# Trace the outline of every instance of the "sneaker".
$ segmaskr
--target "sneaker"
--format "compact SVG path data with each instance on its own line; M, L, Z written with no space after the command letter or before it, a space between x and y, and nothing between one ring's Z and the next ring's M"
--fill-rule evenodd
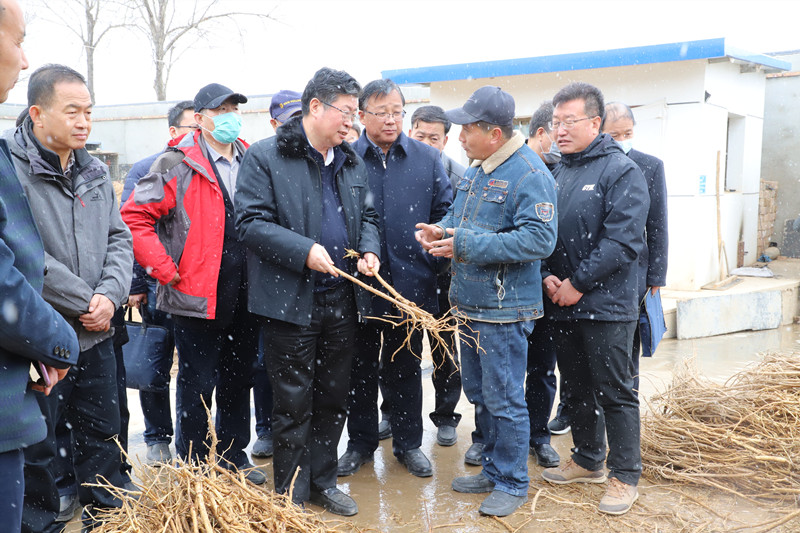
M603 470L592 471L583 468L577 464L570 458L562 465L558 467L545 469L542 473L542 477L547 481L556 484L585 483L602 483L606 481L606 476Z
M548 443L543 443L541 444L537 444L530 447L530 454L535 457L538 465L547 468L557 467L560 463L560 457L553 447Z
M273 455L274 451L273 439L271 435L268 435L263 437L258 437L252 448L251 455L252 457L261 458L268 458Z
M352 516L358 513L358 507L355 501L349 496L336 487L332 487L319 492L311 490L309 501L314 504L322 507L329 512L342 516Z
M472 494L493 492L495 483L489 480L483 473L481 473L471 476L456 477L452 482L452 487L454 491L462 493L472 493Z
M527 501L527 495L523 496L515 496L495 489L484 501L481 505L479 509L480 514L491 516L503 517L511 514Z
M548 423L548 428L551 434L561 435L570 432L571 428L570 422L568 420L561 418L557 417Z
M638 498L638 490L636 486L625 484L615 477L610 477L608 487L606 493L599 503L599 511L609 514L616 515L621 515L629 511L634 503Z
M378 440L385 440L392 437L392 433L391 424L389 420L384 418L380 422L378 426Z
M60 496L60 504L59 513L55 521L58 522L67 522L71 520L80 507L80 505L77 494L69 494Z
M245 474L245 479L255 485L262 485L267 482L267 478L266 474L254 465L248 462L242 465L235 467L228 465L228 469L234 471L243 471Z
M457 436L456 427L447 425L443 425L438 427L437 432L437 443L442 446L450 446L454 445L457 441Z
M145 459L145 464L152 466L154 466L160 463L169 463L172 459L171 453L169 448L169 444L164 442L157 442L152 445L148 444Z
M484 447L484 443L473 443L470 447L465 454L464 462L469 465L478 466L482 466L482 455Z
M342 477L355 474L363 464L373 460L372 454L364 455L356 451L347 450L338 460L337 476Z

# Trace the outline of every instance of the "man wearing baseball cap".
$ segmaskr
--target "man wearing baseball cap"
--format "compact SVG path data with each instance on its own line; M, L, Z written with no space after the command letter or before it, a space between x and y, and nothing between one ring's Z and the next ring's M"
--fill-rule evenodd
M273 95L270 105L269 111L271 116L270 123L275 131L284 123L288 121L289 119L302 113L301 94L291 90L284 89Z
M556 194L554 180L539 156L525 144L523 136L513 130L515 104L512 96L498 87L486 86L477 90L462 107L446 112L448 120L463 126L459 139L472 164L457 184L454 202L446 217L435 224L418 224L417 240L433 256L452 258L452 278L449 295L450 302L467 321L461 332L462 384L467 398L475 407L477 424L484 437L481 473L452 480L453 490L465 493L490 493L478 510L483 514L502 517L511 514L526 501L529 484L527 469L529 419L524 396L524 383L527 361L527 337L533 329L534 320L543 316L540 264L554 249L557 230L555 212Z
M140 180L122 210L122 215L134 236L134 253L138 262L158 281L157 308L173 315L175 341L179 355L176 401L176 450L182 459L202 460L207 451L207 417L203 402L210 407L212 394L216 388L218 451L224 458L223 465L249 470L246 478L257 485L266 482L266 476L250 464L245 451L250 435L249 394L258 347L259 323L247 309L246 252L236 233L233 202L240 162L248 145L238 137L241 127L238 105L247 102L247 98L220 84L212 83L202 88L194 98L194 118L199 127L194 133L184 135L176 146L170 147L155 161L148 174Z

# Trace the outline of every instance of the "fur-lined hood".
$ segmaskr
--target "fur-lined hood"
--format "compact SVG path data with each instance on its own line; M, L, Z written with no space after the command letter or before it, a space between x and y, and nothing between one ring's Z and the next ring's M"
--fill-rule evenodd
M300 158L304 157L308 154L309 142L302 125L302 117L294 117L278 128L276 134L278 151L282 156L290 158ZM341 149L345 156L345 165L350 166L355 166L358 160L358 156L347 142L342 142L337 148Z

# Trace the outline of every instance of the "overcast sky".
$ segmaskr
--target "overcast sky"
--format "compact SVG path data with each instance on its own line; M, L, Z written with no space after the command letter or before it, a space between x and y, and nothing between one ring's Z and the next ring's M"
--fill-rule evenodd
M380 70L580 52L722 37L732 46L759 53L800 49L796 0L725 0L609 0L599 1L479 0L220 0L225 10L270 13L277 21L262 21L249 16L238 25L218 24L209 37L194 44L173 68L167 93L168 100L191 99L200 87L215 80L248 95L269 94L286 87L301 91L309 77L322 65L347 70L363 84L380 76ZM134 32L123 30L108 35L95 55L96 105L154 101L152 58L146 41ZM85 60L79 42L41 10L32 9L21 0L29 20L25 49L31 65L30 72L44 63L61 62L85 72ZM9 103L25 103L25 72L9 99ZM184 10L196 0L175 0ZM47 0L54 5L67 0Z

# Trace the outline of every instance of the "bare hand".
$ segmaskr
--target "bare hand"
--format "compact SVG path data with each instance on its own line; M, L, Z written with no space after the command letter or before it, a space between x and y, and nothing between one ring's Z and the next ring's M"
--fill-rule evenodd
M338 277L339 275L333 268L334 263L327 252L324 247L317 243L314 243L309 252L305 264L309 269L333 275L334 277Z
M50 383L50 386L44 385L43 381L34 383L31 385L31 389L42 392L46 395L48 395L57 383L65 378L68 372L69 368L61 369L57 369L48 365L44 365L48 375Z
M430 242L431 248L429 251L430 254L438 257L453 258L453 252L454 238L455 228L446 228L446 234L452 236L445 239Z
M650 287L651 295L654 296L655 296L658 291L661 287L659 286L652 286Z
M377 273L380 267L380 262L376 255L371 252L366 252L358 261L357 267L360 273L369 276L374 276L374 273Z
M556 292L552 299L553 303L562 307L575 305L581 298L583 294L575 289L568 278L562 281L561 285Z
M548 275L543 281L543 286L546 295L549 299L555 303L553 298L558 289L562 285L562 281L558 277L554 275Z
M110 328L110 321L113 316L116 307L110 299L101 294L94 294L89 305L89 312L80 316L79 318L84 327L89 331L108 331Z
M141 307L141 305L146 305L148 300L147 299L147 293L143 293L139 294L130 294L128 298L128 307L138 308L137 309Z
M445 235L441 227L423 223L419 223L414 226L420 231L415 232L415 237L416 239L426 251L430 251L432 247L431 242L441 239Z
M181 281L181 278L177 270L173 278L169 282L168 284L171 286L175 286L177 284Z

